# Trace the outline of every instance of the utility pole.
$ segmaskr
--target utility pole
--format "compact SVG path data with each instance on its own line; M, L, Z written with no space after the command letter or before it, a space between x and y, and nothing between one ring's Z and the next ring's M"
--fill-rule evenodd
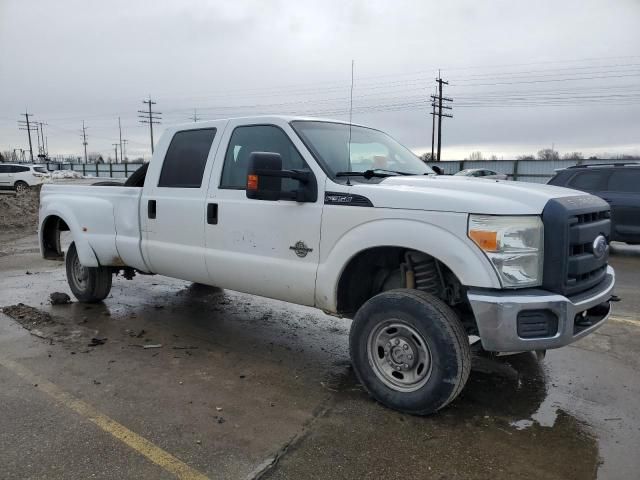
M119 143L121 154L121 161L123 161L124 157L123 153L122 141L123 143L122 137L121 118L119 117L118 116L119 134ZM116 164L117 162L117 154L116 156Z
M41 154L45 156L45 159L48 154L45 142L45 138L43 129L43 125L48 125L45 123L41 122L37 122L37 125L39 125L40 131L40 136L41 140L42 148Z
M121 156L121 161L124 162L126 158L126 144L128 141L127 139L123 139L122 141Z
M24 114L25 120L19 120L18 122L20 130L27 130L28 134L29 145L30 157L31 162L34 162L33 156L33 152L31 134L32 128L30 124L29 117L33 116L33 114L29 114L26 110Z
M435 131L435 119L436 115L435 114L436 112L435 107L436 109L435 101L432 101L432 105L431 103L433 109L431 114L432 116L432 134L431 155L431 161L435 161L434 154ZM435 93L437 94L437 89L436 87Z
M82 130L82 134L84 150L84 156L85 164L89 163L88 162L87 151L87 146L86 129L85 124L83 119Z
M199 119L198 115L197 114L197 109L194 108L193 114L194 115L189 118L195 123L197 123Z
M443 93L442 88L443 84L448 85L447 81L442 80L440 73L436 81L438 84L438 95L431 96L433 102L431 106L435 107L437 102L437 106L438 110L437 113L433 113L434 117L436 114L438 117L438 132L437 153L437 157L436 161L441 162L441 133L442 117L453 118L453 115L449 114L443 113L443 109L451 110L453 107L443 105L443 101L453 102L453 99L445 97L441 94Z
M117 165L118 161L118 146L121 144L117 143L113 143L115 154L115 162Z
M153 124L159 124L161 119L161 112L154 112L151 107L157 103L152 101L150 95L148 100L143 100L142 103L148 105L148 111L138 111L140 119L140 123L145 123L149 124L150 132L151 153L153 154L154 150L153 131Z

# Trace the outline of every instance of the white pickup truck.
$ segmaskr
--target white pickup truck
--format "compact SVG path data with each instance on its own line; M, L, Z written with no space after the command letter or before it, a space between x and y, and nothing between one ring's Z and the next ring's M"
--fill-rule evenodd
M66 253L67 278L72 292L81 302L99 302L109 294L113 274L121 271L130 279L136 271L172 277L319 308L328 313L353 318L350 336L350 351L356 375L373 397L389 407L415 414L430 414L451 402L462 390L470 371L470 336L479 337L484 350L502 352L544 350L569 344L598 328L609 317L615 271L608 265L609 205L599 198L572 190L536 184L436 175L412 153L381 131L334 121L272 116L211 121L167 128L150 163L136 172L124 186L45 185L41 194L39 236L42 255L47 259L64 260L59 233L69 229L73 240Z

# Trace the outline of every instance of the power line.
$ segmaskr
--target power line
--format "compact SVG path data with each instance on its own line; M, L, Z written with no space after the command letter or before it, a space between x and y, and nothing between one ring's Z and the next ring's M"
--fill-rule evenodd
M159 124L161 119L160 112L154 112L151 107L157 103L152 101L150 95L148 100L143 100L142 103L148 105L148 111L138 111L138 113L144 115L139 115L140 123L148 123L150 130L150 135L151 153L153 154L154 150L153 129L153 124Z

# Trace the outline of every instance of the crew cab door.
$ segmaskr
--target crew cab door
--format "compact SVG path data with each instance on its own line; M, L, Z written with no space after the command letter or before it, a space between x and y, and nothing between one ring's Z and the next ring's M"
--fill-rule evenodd
M156 150L165 152L164 158L159 155L154 156L147 173L140 205L140 215L142 228L143 250L145 258L153 273L196 282L208 283L208 274L205 264L205 249L204 227L206 219L205 201L209 178L218 145L226 123L227 122L207 122L205 127L197 129L181 130L165 135Z
M212 284L239 291L306 305L314 305L315 281L319 258L320 229L324 192L324 174L310 157L306 149L286 122L279 124L246 125L239 121L230 121L217 156L207 201L209 213L215 212L206 226L206 262ZM278 200L272 201L248 199L245 192L249 157L252 152L271 152L281 154L283 169L299 169L309 171L318 187L318 199L313 202L297 202L293 200ZM296 189L295 180L283 179L283 189Z

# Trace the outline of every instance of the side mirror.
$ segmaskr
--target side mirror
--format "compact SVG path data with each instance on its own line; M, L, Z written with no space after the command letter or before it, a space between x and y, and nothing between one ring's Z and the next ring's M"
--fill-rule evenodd
M251 199L268 200L279 200L282 192L282 177L278 175L282 170L282 159L279 153L259 152L252 152L249 158L249 164L247 172L246 197Z
M282 170L282 157L278 153L264 152L254 152L250 154L247 172L246 194L247 198L262 200L276 200L285 199L300 202L315 202L317 198L317 185L314 177L310 172L295 170ZM300 187L293 191L282 191L282 178L288 178L296 180L300 183Z

